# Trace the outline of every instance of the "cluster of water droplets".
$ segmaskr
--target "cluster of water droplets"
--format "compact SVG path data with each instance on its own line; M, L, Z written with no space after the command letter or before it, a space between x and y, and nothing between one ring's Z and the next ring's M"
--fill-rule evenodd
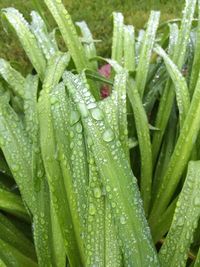
M81 114L82 120L88 136L92 153L93 153L98 172L101 178L103 186L102 194L104 194L110 203L111 213L117 226L117 230L122 241L122 248L126 263L130 264L137 250L138 242L146 246L149 253L149 257L156 261L154 257L154 253L151 242L147 240L150 236L150 232L145 219L135 178L133 176L122 147L121 142L116 140L116 136L106 120L94 99L90 94L89 89L80 77L67 73L64 76L64 84L66 81L67 87L79 110ZM94 203L89 203L89 218L93 218L97 213L97 209ZM133 224L134 226L133 220L136 221L140 229L134 230ZM135 230L140 232L139 237L134 235ZM126 193L126 197L121 197ZM124 199L124 204L120 201ZM149 265L146 260L145 264ZM138 254L138 260L140 258Z
M35 36L39 45L43 52L47 60L49 60L51 56L55 54L56 51L58 51L57 45L52 40L52 38L48 32L46 26L44 22L40 16L36 11L32 11L31 13L32 21L30 28L33 33Z

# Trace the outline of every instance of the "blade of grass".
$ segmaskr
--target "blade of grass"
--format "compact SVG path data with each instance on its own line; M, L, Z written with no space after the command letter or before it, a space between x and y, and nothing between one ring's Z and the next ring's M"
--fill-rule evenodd
M198 75L200 70L200 1L198 0L198 24L196 40L195 47L194 59L193 60L192 70L189 83L189 88L190 94L192 97L198 79Z
M52 219L51 213L53 212L53 208L51 209L49 189L47 182L41 155L41 151L39 143L39 125L37 113L37 105L38 83L39 81L37 76L33 76L29 75L26 79L25 86L24 108L25 112L25 123L26 129L31 141L32 145L32 175L34 183L34 189L37 201L37 209L34 214L33 222L34 226L34 238L37 254L39 265L58 266L65 266L65 256L64 245L60 250L58 255L54 255L58 246L52 236L56 234L58 242L63 243L61 233L60 235L60 230L56 224L55 220ZM63 259L64 263L61 263Z
M27 257L21 253L15 248L11 246L7 243L0 239L0 256L6 265L6 266L13 267L18 267L25 266L36 267L38 266L36 262L35 262L31 259Z
M87 78L89 79L93 79L92 80L101 82L111 85L113 85L113 81L110 79L108 79L99 74L98 72L90 70L91 69L85 69L85 73Z
M186 261L188 252L193 239L193 233L197 226L198 220L200 216L200 178L200 161L194 162L190 161L188 167L188 171L186 179L183 188L181 192L177 203L171 227L163 245L159 253L160 263L161 261L161 266L185 266Z
M57 156L59 160L62 172L64 182L66 190L66 195L69 206L70 211L74 230L81 257L84 263L85 252L83 245L84 241L82 235L84 235L85 225L85 215L87 200L86 196L88 183L88 173L86 157L84 143L82 133L82 126L80 121L80 116L77 112L73 105L67 101L64 84L60 83L57 88L55 87L51 95L51 99L57 100L52 106L52 110L53 120L58 151ZM67 116L69 114L69 110L71 114ZM71 124L71 127L68 126ZM71 119L69 122L69 118Z
M164 137L163 142L159 156L154 174L152 192L152 204L155 199L159 188L162 183L163 178L168 165L174 149L177 139L176 137L177 133L177 117L175 107L172 111L171 115L166 132Z
M136 66L135 59L135 30L133 26L131 25L124 25L124 67L129 71L135 71Z
M0 209L16 216L25 220L29 222L30 220L30 219L29 215L28 215L23 203L21 197L13 193L8 191L1 188L0 189Z
M119 136L119 140L120 140L125 153L126 154L128 159L129 159L129 155L128 136L128 131L127 112L127 107L126 109L127 101L126 97L127 93L127 90L128 74L125 70L123 73L117 74L115 75L115 79L114 83L113 90L116 91L117 97L117 116L118 120Z
M146 82L147 77L150 63L151 55L153 47L155 40L156 32L158 27L160 15L160 12L154 11L152 11L150 15L150 16L144 38L143 37L142 45L139 57L139 60L137 68L136 81L136 86L141 97L142 99L144 93Z
M88 137L92 140L92 149L99 172L109 200L111 205L113 217L117 225L117 232L122 242L121 247L123 253L124 261L126 265L133 263L138 266L157 266L158 262L156 256L155 251L152 245L150 234L142 208L136 181L131 171L120 143L116 138L114 133L105 120L94 115L93 109L89 110L87 106L95 101L89 92L88 85L84 84L79 76L75 76L69 72L65 72L63 78L66 85L81 114L83 123ZM149 257L151 257L151 262L149 262ZM99 110L100 113L104 111Z
M175 93L173 86L170 80L167 83L163 93L161 97L157 114L155 123L155 127L159 128L161 130L158 132L154 132L152 143L153 160L154 165L157 159L164 133L167 125L174 101ZM184 63L187 45L188 45L191 26L194 12L196 4L196 0L186 1L186 6L183 13L183 17L179 34L177 42L175 46L172 58L174 63L180 70Z
M155 74L149 82L149 89L147 93L144 98L144 104L147 114L150 114L152 109L153 108L156 101L162 93L166 85L167 77L168 79L168 74L166 73L166 69L164 65L165 64L160 64L160 66ZM170 56L172 55L174 50L174 46L176 45L179 32L178 30L178 26L175 24L170 24L169 27L170 30L169 37L168 52Z
M35 201L33 189L33 184L30 167L31 165L30 158L31 160L31 147L26 133L24 127L22 123L17 115L10 106L8 102L8 98L5 95L0 97L0 103L1 101L0 109L1 113L0 120L0 145L11 171L17 183L23 199L26 203L31 211L33 212L35 208Z
M35 37L30 30L30 26L19 11L13 8L2 9L2 15L9 23L12 26L18 37L22 46L30 60L33 66L39 75L41 79L42 80L43 80L46 66L46 61L42 52L38 45L37 41Z
M22 231L21 231L14 225L12 223L8 218L1 213L0 214L0 239L1 239L17 249L18 250L25 256L30 258L34 261L36 261L36 256L34 246L32 242L24 235Z
M0 151L0 172L1 172L7 176L10 177L12 176L11 172L5 159L3 155L2 151Z
M52 264L52 266L62 267L66 267L66 253L65 244L62 233L58 218L54 208L53 207L52 203L50 203L51 223L51 229L52 233L51 234L51 238L52 238L49 244L51 252Z
M12 88L14 93L20 97L23 98L24 94L24 84L25 80L23 76L17 71L13 68L11 67L10 63L3 59L0 59L0 74L3 78L10 86Z
M151 230L152 236L155 243L156 243L169 231L172 221L174 213L176 207L177 199L179 197L176 197L169 206L163 215L158 218L157 224L155 228Z
M94 61L90 61L93 57L96 57L96 49L92 34L88 27L88 26L85 21L80 21L82 22L76 22L76 24L79 28L80 30L84 41L83 42L84 47L85 51L85 53L87 57L90 62L89 63L90 68L93 70L97 70L98 68L97 62L93 60Z
M49 60L51 56L53 56L58 50L57 44L56 44L53 42L51 37L47 30L45 23L38 13L36 11L32 11L31 14L32 21L30 27L31 30L37 39L38 45L43 52L43 55L44 53L46 59Z
M69 261L72 266L80 266L82 265L78 247L76 241L74 230L73 228L71 215L68 200L67 202L66 190L63 178L62 170L59 161L54 159L58 152L52 115L51 106L54 102L50 97L50 93L55 86L59 81L66 66L68 62L66 60L66 55L57 54L48 62L48 67L46 71L45 80L43 85L43 89L40 96L38 103L38 111L40 130L40 141L42 156L47 177L51 195L52 204L58 218L64 240L66 251ZM49 144L49 139L51 141Z
M146 215L148 215L151 198L152 173L152 156L150 136L149 128L148 119L140 98L139 93L136 86L136 84L130 77L129 82L128 89L128 93L129 99L131 103L134 115L139 145L140 150L141 164L141 174L140 187L142 198L144 203L144 207Z
M51 0L44 0L45 3L48 8L53 16L59 27L59 29L68 48L70 55L71 55L77 69L79 71L83 70L85 68L89 67L87 58L85 52L77 34L75 27L70 16L61 1Z
M152 227L156 221L159 216L164 212L180 180L184 170L187 165L189 159L194 145L196 141L200 126L200 75L197 84L188 113L184 122L184 124L177 141L174 151L172 155L164 176L153 206L150 218L150 223Z
M123 50L123 44L124 36L123 31L124 25L123 23L124 19L122 14L118 12L113 12L113 31L112 48L112 52L111 59L116 61L120 64L122 64Z
M87 249L87 264L91 266L96 264L100 264L102 266L121 266L121 252L117 240L117 236L115 232L113 219L111 213L111 209L104 193L103 192L103 188L93 154L90 143L88 138L88 149L89 171L89 178L88 203L87 231L87 235L86 236L87 240L86 247L89 246L89 249Z
M196 259L194 263L195 264L191 266L195 267L199 267L200 265L200 250L199 248L198 253Z
M180 127L182 128L185 118L189 109L190 103L190 97L188 87L185 79L177 67L170 58L164 50L160 46L156 46L154 50L157 54L163 58L168 72L174 84L176 95L177 102L179 110L179 114L180 118L179 117L180 123Z

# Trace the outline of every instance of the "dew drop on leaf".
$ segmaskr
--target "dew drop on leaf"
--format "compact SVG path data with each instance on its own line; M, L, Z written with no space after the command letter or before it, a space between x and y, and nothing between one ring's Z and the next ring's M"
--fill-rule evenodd
M84 103L80 103L78 104L79 108L79 109L81 113L82 117L87 117L88 115L88 111L87 107Z
M76 123L80 120L80 114L76 111L72 111L70 115L70 125L74 125Z
M89 213L90 215L94 215L96 212L95 206L92 204L90 204L89 207Z
M126 220L124 216L122 215L120 218L120 223L124 225L125 223L126 225Z
M114 138L114 133L111 129L107 129L103 134L103 140L106 142L111 142Z
M103 113L99 108L95 108L91 110L92 117L96 120L102 120L103 118Z
M196 206L200 206L200 197L198 196L197 195L194 199L194 205Z
M78 123L76 127L76 129L77 133L81 133L82 131L82 127L81 123Z
M101 189L99 187L95 187L97 188L94 188L94 195L96 198L100 198L101 196Z

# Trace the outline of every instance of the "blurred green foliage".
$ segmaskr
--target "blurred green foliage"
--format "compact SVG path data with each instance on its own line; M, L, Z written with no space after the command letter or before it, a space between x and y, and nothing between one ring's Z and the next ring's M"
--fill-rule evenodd
M149 15L149 11L153 9L162 11L161 21L170 19L181 16L181 11L185 0L108 0L64 0L63 1L74 21L86 20L94 36L93 38L103 40L97 46L99 53L103 56L109 56L109 49L112 39L112 11L121 11L124 15L125 23L134 25L138 29L143 27ZM23 67L24 72L29 66L28 60L14 37L6 34L1 23L0 28L0 56L7 59L9 58L15 66L20 60L20 70ZM12 6L20 10L24 14L27 19L29 19L29 14L32 9L40 8L44 14L47 12L47 8L42 4L42 1L34 0L4 0L0 2L0 9L7 7ZM48 20L50 27L54 25L53 20L48 13Z

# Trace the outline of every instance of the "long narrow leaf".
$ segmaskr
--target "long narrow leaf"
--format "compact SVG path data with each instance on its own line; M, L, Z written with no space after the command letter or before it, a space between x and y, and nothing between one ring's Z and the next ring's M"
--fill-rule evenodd
M82 22L76 22L76 25L80 28L82 36L83 36L83 41L86 57L87 55L88 60L89 60L97 56L96 51L96 49L95 44L93 39L92 34L89 29L88 26L85 21L80 21ZM97 70L98 66L97 67L97 62L93 60L89 62L89 66L94 70Z
M161 185L158 191L154 205L152 211L150 220L152 227L159 215L163 213L169 203L172 196L175 191L178 184L189 159L194 145L196 141L200 126L200 75L197 84L188 113L184 122L183 128L182 128L173 153L166 171Z
M131 103L133 109L136 126L137 133L140 150L141 164L141 182L140 186L141 190L141 194L144 202L144 206L146 214L148 214L151 197L152 172L152 156L150 136L149 127L147 116L144 109L135 83L133 80L129 79L128 93L129 99Z
M25 80L23 76L13 68L11 67L10 63L3 59L0 59L0 74L6 82L10 85L13 90L14 93L19 96L23 98L24 94L24 84Z
M124 66L127 70L131 71L135 71L136 64L135 61L135 30L133 26L131 25L124 25Z
M156 46L155 50L164 60L166 67L173 82L175 87L177 103L179 108L180 121L181 127L182 129L183 124L189 108L190 104L190 97L188 87L185 79L180 72L177 67L171 60L164 50L159 46Z
M143 40L140 54L139 58L139 62L137 68L136 82L136 86L141 97L143 97L146 81L149 68L150 60L153 47L155 40L156 33L159 21L160 16L160 12L158 12L152 11L149 19L147 28L144 39Z
M9 219L1 213L0 214L0 239L1 239L17 249L18 250L23 254L28 257L29 257L33 260L36 261L36 256L33 243L13 224L12 223Z
M36 70L42 80L43 80L45 71L46 63L44 56L41 50L38 45L37 41L35 37L30 30L29 25L22 15L19 11L13 8L6 8L8 9L3 9L2 13L3 15L13 28L15 31L20 41L20 42L24 49L32 64Z
M51 196L52 203L59 221L59 224L61 228L67 255L71 264L76 266L80 266L82 265L80 257L72 224L72 220L68 200L67 202L66 190L63 178L62 170L60 164L55 158L57 147L54 128L52 115L51 110L51 105L56 102L50 98L50 93L59 81L64 70L68 62L66 60L66 56L61 54L56 54L49 62L48 67L46 71L45 80L43 85L43 89L39 99L38 106L38 112L40 128L40 141L42 156L46 173L48 180ZM51 141L49 144L49 139Z
M80 71L88 67L88 61L82 45L76 32L75 26L74 26L71 18L61 1L51 0L44 0L44 1L54 18L58 25L64 40L69 50L69 52L75 64L78 71Z
M22 218L28 221L30 220L29 215L28 215L23 203L20 196L17 195L6 190L4 190L0 188L0 209L4 211L6 211L20 218Z
M120 64L122 64L123 50L123 41L124 37L123 30L124 25L123 22L124 19L122 14L118 12L113 12L113 32L112 49L112 54L111 58L116 61Z
M172 108L174 102L175 92L173 86L170 81L168 81L161 97L159 107L156 118L155 126L161 130L154 133L152 144L153 158L154 165L155 164L159 151L162 140L169 118ZM177 42L175 46L172 58L174 63L178 66L179 70L181 69L184 63L185 56L187 47L189 40L189 36L192 22L195 8L197 0L192 0L190 1L186 1L186 6L184 10L183 17L179 34Z
M188 171L186 179L183 188L181 192L177 203L172 223L169 232L165 241L160 251L159 255L161 266L185 266L186 256L189 251L190 245L193 239L193 235L194 231L197 226L198 220L200 216L200 178L200 161L196 162L190 162L188 166Z
M51 56L57 52L58 52L58 48L56 44L53 42L51 37L47 30L47 28L43 20L40 16L36 11L32 11L31 13L32 21L30 27L31 30L34 34L38 42L39 47L40 47L44 54L47 60L49 60Z
M95 103L86 85L81 82L81 79L66 71L63 77L65 82L72 97L77 104L78 108L81 113L83 122L88 136L92 141L92 150L95 157L95 161L98 167L108 198L111 204L113 217L117 225L117 230L122 243L122 250L126 266L133 263L137 266L157 266L158 262L156 256L151 240L145 218L142 208L135 179L131 172L128 162L123 151L120 143L116 138L114 133L104 119L93 113L93 109L88 110L87 104ZM145 255L151 255L151 263ZM142 251L147 253L139 253ZM99 108L99 114L101 111Z

